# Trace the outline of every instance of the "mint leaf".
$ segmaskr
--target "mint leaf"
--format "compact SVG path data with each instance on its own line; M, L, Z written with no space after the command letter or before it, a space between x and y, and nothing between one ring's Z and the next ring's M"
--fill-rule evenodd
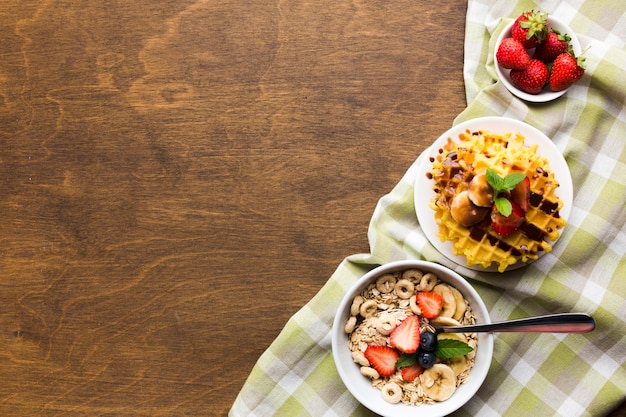
M523 173L513 173L509 174L503 179L496 171L491 168L487 168L486 173L486 177L489 184L493 189L496 196L500 193L510 191L527 176Z
M501 191L502 191L504 183L503 179L496 173L496 171L489 167L486 171L486 177L489 184L493 189L494 191L494 195L496 195Z
M526 175L522 173L512 173L503 178L494 170L491 168L486 169L486 175L487 181L494 191L494 202L498 211L504 216L507 217L512 213L512 206L510 202L507 198L499 194L508 192L514 189L519 183L523 181Z
M459 340L453 339L443 338L438 340L437 345L435 352L436 356L445 359L451 358L457 356L463 356L473 351L473 348L466 343Z
M526 176L525 174L521 173L511 173L505 177L503 181L504 187L503 191L509 191L514 189L516 185L522 181L523 181Z
M503 216L508 217L512 212L512 206L511 202L507 199L503 197L496 197L494 200L497 209Z
M417 355L413 354L410 354L402 353L396 363L396 368L401 368L414 365L415 364L417 364Z

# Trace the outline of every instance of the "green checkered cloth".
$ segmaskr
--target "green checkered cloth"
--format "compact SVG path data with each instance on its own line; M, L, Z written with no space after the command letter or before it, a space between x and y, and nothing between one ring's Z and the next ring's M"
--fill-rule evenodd
M358 403L345 388L335 369L331 351L331 326L335 312L346 290L367 271L382 263L404 259L422 259L438 262L454 268L467 278L484 299L493 321L559 312L587 312L594 316L598 327L585 335L496 333L493 360L487 379L474 398L453 415L458 416L602 416L615 408L626 396L626 209L626 1L545 1L538 5L530 1L507 1L469 0L466 27L464 74L468 106L454 123L482 116L504 116L524 121L536 127L552 139L564 156L570 168L574 186L574 200L569 222L553 251L526 267L505 274L479 273L452 265L430 245L418 224L413 201L417 161L391 192L380 199L371 220L369 231L370 253L347 257L316 296L289 320L284 329L258 361L228 414L232 417L267 416L369 416L374 415ZM586 75L561 98L547 104L530 104L513 97L497 79L492 58L493 40L513 17L531 8L539 8L561 18L577 33L583 50L588 47Z

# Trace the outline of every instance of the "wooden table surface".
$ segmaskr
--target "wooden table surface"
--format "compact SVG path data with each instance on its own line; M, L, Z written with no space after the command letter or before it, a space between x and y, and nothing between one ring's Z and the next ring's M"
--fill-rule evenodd
M421 151L446 130L465 107L463 60L465 1L438 2L419 0L378 1L156 0L137 2L75 2L18 0L1 2L0 101L1 256L0 261L0 416L225 416L253 366L290 317L315 295L345 256L368 251L367 227L377 200L392 189Z

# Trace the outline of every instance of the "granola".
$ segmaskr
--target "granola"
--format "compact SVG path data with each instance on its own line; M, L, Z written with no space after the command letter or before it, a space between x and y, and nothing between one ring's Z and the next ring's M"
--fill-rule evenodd
M391 403L401 402L408 405L430 404L444 400L455 390L469 378L470 371L474 364L477 335L473 333L450 333L437 335L438 340L446 338L455 338L464 342L474 349L466 355L443 359L438 357L437 363L412 381L404 380L400 368L389 377L381 377L364 356L368 346L390 346L389 335L408 316L414 315L418 317L421 332L434 331L434 325L464 325L475 324L476 320L469 303L465 300L457 289L443 282L434 273L425 273L416 269L409 269L383 275L353 299L350 318L346 322L345 332L349 335L348 346L351 351L353 360L360 368L361 374L370 379L373 387L379 389L384 399ZM424 291L441 293L443 300L443 307L439 316L431 319L424 317L416 301L416 294ZM442 384L446 378L451 381L446 381L448 393L443 393L437 384Z

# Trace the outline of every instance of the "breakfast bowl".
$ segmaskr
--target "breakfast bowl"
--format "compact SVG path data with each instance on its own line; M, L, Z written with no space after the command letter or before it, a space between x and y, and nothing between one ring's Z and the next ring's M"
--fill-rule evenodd
M547 85L539 94L532 94L524 91L516 87L513 83L510 76L511 70L505 68L499 64L496 54L498 48L504 39L511 37L511 28L515 22L513 21L506 25L497 38L494 49L494 63L496 72L498 77L504 85L512 94L525 101L538 103L551 101L560 97L566 93L568 89L557 91L551 91ZM569 42L576 57L581 54L581 47L578 38L572 29L564 22L556 17L548 16L547 21L548 28L554 29L563 34L567 34L571 39ZM532 59L534 53L534 48L527 51Z
M486 378L493 356L493 335L489 333L436 333L435 327L441 325L491 324L486 306L474 288L459 274L437 263L417 260L406 260L388 263L371 270L353 284L342 299L334 319L332 333L332 352L337 371L349 392L365 407L382 416L405 417L417 415L424 417L445 416L461 407L474 396ZM406 326L418 322L418 346L406 346ZM425 293L440 295L444 303L434 315L429 301L422 302ZM467 349L452 356L440 355L439 347L450 348L454 343ZM387 372L379 363L381 351L392 355L393 360L384 359L392 369ZM430 347L425 333L435 333L437 348ZM428 357L428 351L436 353ZM411 362L417 356L419 360Z

